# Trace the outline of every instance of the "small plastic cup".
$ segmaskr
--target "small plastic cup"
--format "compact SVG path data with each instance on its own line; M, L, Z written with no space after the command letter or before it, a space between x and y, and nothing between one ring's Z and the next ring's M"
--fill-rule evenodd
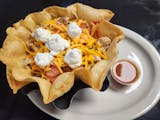
M130 85L137 81L139 77L140 72L138 67L136 63L130 60L126 59L121 59L123 60L119 60L112 66L111 70L111 74L114 80L120 84L123 85Z

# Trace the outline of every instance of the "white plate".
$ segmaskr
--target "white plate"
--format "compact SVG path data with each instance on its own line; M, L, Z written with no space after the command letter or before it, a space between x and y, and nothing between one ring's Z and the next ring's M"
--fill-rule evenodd
M89 88L81 90L77 93L69 109L65 110L60 110L55 108L52 104L46 105L43 104L41 96L38 91L34 91L28 94L28 96L33 103L40 109L46 113L54 117L59 119L72 120L98 120L96 119L105 120L124 120L133 119L138 117L142 115L152 108L158 101L160 97L160 55L152 45L146 40L142 37L136 33L130 30L123 27L120 27L124 32L126 36L118 45L119 51L119 59L124 58L130 59L136 62L139 66L141 74L139 80L130 87L123 87L117 84L111 79L110 75L108 76L110 79L110 85L109 89L104 92L98 92L93 90Z

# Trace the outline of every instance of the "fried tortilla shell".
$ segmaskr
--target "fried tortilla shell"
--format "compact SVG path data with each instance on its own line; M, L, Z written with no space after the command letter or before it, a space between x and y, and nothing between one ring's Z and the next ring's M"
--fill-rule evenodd
M6 70L8 82L10 86L13 90L13 93L18 93L16 92L24 86L32 82L37 82L39 86L41 94L42 94L44 103L47 104L50 102L54 101L54 100L70 90L74 83L74 73L72 72L67 72L63 74L59 75L54 83L55 84L50 83L49 81L42 78L38 77L31 76L30 71L29 69L21 68L23 67L17 68L12 68L12 72L7 66L7 70ZM16 78L18 79L15 79Z
M76 3L76 4L71 5L66 8L55 6L46 8L46 9L43 10L47 12L53 17L51 18L62 17L67 16L71 18L69 19L80 18L86 20L89 22L94 21L100 21L104 19L108 21L114 16L114 13L112 11L105 9L96 9L92 7L85 5L84 5L80 3Z
M7 81L8 81L10 87L13 91L13 93L17 93L17 91L29 83L31 83L26 81L19 82L16 80L14 78L10 69L7 67L6 70Z
M35 82L39 85L40 91L43 97L44 104L47 104L53 101L57 98L61 96L70 90L74 84L75 77L80 78L83 82L87 84L96 90L100 90L110 67L114 62L118 54L116 45L119 40L123 38L123 32L117 27L113 24L108 21L112 18L114 14L111 10L97 9L78 3L72 5L65 8L56 6L52 6L47 8L40 12L32 13L26 16L24 20L21 20L13 25L13 27L8 27L6 33L7 31L7 36L3 44L3 46L0 50L0 59L7 67L6 71L8 82L10 86L14 93L15 93L24 86L30 83ZM63 73L57 77L53 84L49 81L40 77L36 77L31 74L31 69L26 65L24 61L27 54L25 50L24 43L28 43L32 33L35 29L38 26L45 21L59 17L63 17L64 16L68 16L71 20L76 18L85 20L89 22L93 21L100 21L100 26L99 24L98 30L100 37L106 36L111 39L111 43L106 53L109 59L105 60L102 60L95 64L92 68L88 69L84 68L78 68L70 72Z
M74 5L77 9L77 14L78 18L80 18L89 21L87 22L98 21L102 21L104 19L108 21L112 20L111 19L114 15L115 14L111 11L106 9L96 9L89 6L83 5L78 3Z

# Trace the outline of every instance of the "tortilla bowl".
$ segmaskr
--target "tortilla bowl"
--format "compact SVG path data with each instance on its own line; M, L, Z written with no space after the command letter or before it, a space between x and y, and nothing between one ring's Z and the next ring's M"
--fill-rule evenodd
M106 76L111 66L115 61L118 55L117 44L124 36L123 32L116 26L109 21L113 17L114 13L112 11L103 9L97 9L78 3L76 3L65 8L63 7L53 6L46 8L39 12L29 14L24 19L19 21L12 26L7 28L6 33L7 31L7 36L3 44L3 46L0 50L0 60L7 66L6 73L8 82L10 87L13 91L13 93L17 93L17 91L29 83L36 82L39 86L40 91L43 97L44 104L47 104L53 101L57 98L61 96L70 90L74 84L75 78L78 78L95 90L99 90L101 89ZM58 76L53 84L49 81L45 79L31 75L31 69L26 65L24 61L26 56L26 52L25 50L24 43L28 42L32 32L44 21L59 17L63 17L66 16L72 19L82 19L88 22L95 20L100 22L98 29L99 36L102 37L106 36L111 39L111 43L109 47L106 52L108 59L106 60L101 60L92 67L87 69L83 67L77 68L70 72L64 72Z

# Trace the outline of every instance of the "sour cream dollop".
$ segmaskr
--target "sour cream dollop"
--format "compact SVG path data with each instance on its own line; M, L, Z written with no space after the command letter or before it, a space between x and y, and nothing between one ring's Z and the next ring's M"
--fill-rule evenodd
M68 26L67 31L68 35L72 38L76 38L79 37L82 32L81 28L78 26L76 22L71 22Z
M49 53L37 53L35 57L34 55L34 60L37 65L43 68L44 67L50 64L53 58L53 56Z
M67 48L69 48L69 46L70 46L68 41L63 38L58 34L55 34L51 35L50 39L45 43L46 47L51 51L51 55L55 56L60 52Z
M38 41L47 42L49 39L51 35L50 31L47 30L41 27L40 27L36 29L35 32L32 33L32 37L33 37Z
M67 50L67 52L64 57L64 61L70 66L68 67L75 68L81 65L82 63L82 59L81 50L76 48L72 49Z

